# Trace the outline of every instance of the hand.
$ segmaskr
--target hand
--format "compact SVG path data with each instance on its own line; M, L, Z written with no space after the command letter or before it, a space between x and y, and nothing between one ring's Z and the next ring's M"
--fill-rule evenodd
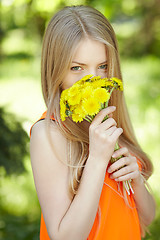
M130 155L128 149L125 147L123 147L116 151L115 151L112 157L116 158L121 156L121 155L125 156L114 162L108 169L109 174L110 172L110 178L115 180L116 181L126 181L132 179L133 183L140 183L142 179L141 176L139 169L139 168L136 157Z
M92 122L89 128L89 154L92 158L93 159L104 162L108 164L109 161L114 151L114 149L116 142L121 134L122 134L123 130L122 128L117 128L116 126L117 124L114 119L110 117L106 120L102 122L104 118L106 115L111 116L112 116L112 112L116 111L115 110L115 107L111 106L113 107L108 107L100 111L96 116Z

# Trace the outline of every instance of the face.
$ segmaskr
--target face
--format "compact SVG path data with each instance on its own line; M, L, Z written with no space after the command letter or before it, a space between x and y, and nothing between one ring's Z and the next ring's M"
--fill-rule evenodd
M62 90L66 89L70 87L76 82L86 75L93 74L91 75L97 76L101 76L102 78L107 76L107 66L108 68L107 61L107 57L106 48L104 44L100 42L86 38L81 41L78 46L73 56L71 65L67 72L62 85Z

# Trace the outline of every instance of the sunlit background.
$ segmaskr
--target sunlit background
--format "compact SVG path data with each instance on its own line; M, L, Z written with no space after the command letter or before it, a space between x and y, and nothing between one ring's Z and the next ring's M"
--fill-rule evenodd
M51 17L56 11L64 6L69 5L86 4L95 7L103 13L111 22L117 35L121 57L121 63L124 81L125 94L129 110L135 131L140 144L144 150L152 159L154 166L154 173L149 182L152 188L157 204L157 209L156 218L150 227L151 236L148 234L145 239L152 240L160 240L160 193L159 189L160 177L160 153L159 149L160 137L160 0L154 0L81 0L77 1L67 0L0 0L1 9L0 42L1 43L0 62L0 239L11 240L33 240L38 239L39 234L40 214L40 209L33 180L29 155L29 130L32 124L38 119L45 109L45 105L41 94L40 73L40 60L42 39L45 27Z

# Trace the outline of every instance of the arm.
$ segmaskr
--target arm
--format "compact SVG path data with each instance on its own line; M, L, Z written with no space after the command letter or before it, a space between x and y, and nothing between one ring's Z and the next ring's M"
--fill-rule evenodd
M144 224L147 226L154 220L155 216L155 212L156 206L155 201L153 197L148 191L145 186L145 182L140 173L138 177L139 178L136 178L132 185L134 189L135 193L134 197L135 201L138 211L139 215L142 216ZM144 200L145 198L145 202Z
M47 138L44 127L44 122L40 122L33 127L31 141L31 160L33 172L37 193L45 221L50 238L56 240L86 240L92 228L97 211L106 170L108 163L113 152L115 144L122 131L121 129L117 128L114 120L110 118L103 123L101 123L105 115L115 111L110 107L103 110L96 117L90 127L90 152L81 180L77 195L71 200L68 195L68 169L66 165L59 161L58 156L61 160L66 161L67 151L62 151L62 147L66 150L66 140L55 127L51 132L55 148L57 153L53 152Z
M109 167L108 172L112 174L109 176L117 181L125 181L131 179L132 179L132 186L134 191L134 195L133 195L137 209L138 213L141 217L143 220L143 222L146 226L150 224L153 220L155 216L155 202L152 196L148 191L145 186L145 183L141 174L137 163L137 159L129 154L128 149L125 147L118 149L114 154L113 157L119 157L124 154L124 157L120 159ZM117 170L121 167L123 167L119 170Z

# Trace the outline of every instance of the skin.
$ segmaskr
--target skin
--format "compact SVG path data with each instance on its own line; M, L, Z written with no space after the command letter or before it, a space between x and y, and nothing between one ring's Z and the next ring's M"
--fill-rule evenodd
M90 125L82 123L89 133L89 154L82 176L77 195L71 200L68 193L68 167L62 161L67 163L67 141L54 124L51 127L51 136L54 147L54 151L52 149L45 131L45 122L41 121L35 124L32 130L30 149L31 157L31 161L36 189L50 239L59 240L86 240L92 228L97 211L106 172L106 168L110 174L110 177L116 181L128 180L132 178L132 182L135 193L134 196L138 212L142 213L144 217L146 225L150 224L154 217L155 213L155 205L152 197L148 192L142 180L138 167L136 159L129 154L128 149L123 147L115 152L114 149L116 142L124 130L116 127L117 124L112 117L112 114L116 108L113 105L99 112ZM84 39L79 44L74 54L72 63L66 74L62 87L65 89L69 87L84 76L88 74L99 75L103 77L107 76L107 54L105 46L101 43L90 39ZM113 164L108 169L108 164L113 154L117 157L123 154L125 156ZM107 114L111 117L102 123L102 121ZM124 166L124 161L126 166L119 170L119 167Z
M107 57L107 51L104 45L105 44L99 43L101 42L91 40L87 38L79 43L77 49L74 54L73 57L71 65L67 72L63 82L62 88L65 89L70 87L76 82L86 75L92 74L95 76L107 77L107 68L108 67L107 62L108 62Z

